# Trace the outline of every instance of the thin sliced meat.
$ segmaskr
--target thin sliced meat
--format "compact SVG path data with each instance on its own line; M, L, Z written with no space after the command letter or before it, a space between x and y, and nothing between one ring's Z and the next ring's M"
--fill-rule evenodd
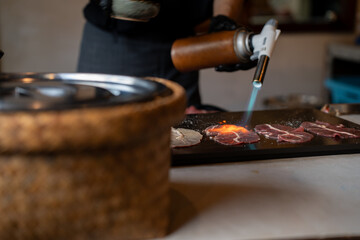
M214 125L209 127L205 129L205 132L207 136L211 137L214 141L224 145L235 145L253 143L257 142L261 139L260 138L255 132L251 131L239 126L227 124L223 124L225 125Z
M172 148L181 147L188 147L196 145L200 143L203 137L202 134L194 130L181 128L171 128L171 146Z
M298 128L296 129L288 126L277 124L262 124L254 126L255 132L264 136L265 138L272 139L276 140L280 142L298 143L302 143L310 141L313 137L313 135L305 132L303 128Z
M360 138L360 130L358 130L354 128L347 128L342 125L343 124L337 125L333 125L329 123L318 121L314 122L303 122L301 125L305 130L314 134L325 137L338 138L344 139L353 138Z
M218 135L214 137L214 141L226 145L233 145L246 144L258 142L260 139L258 135L254 132L250 132L245 134L244 133L234 132L233 133L219 134Z
M284 142L295 143L302 143L310 141L313 137L313 135L305 132L294 131L286 134L280 134L278 137L279 142L284 141Z
M254 126L255 132L264 136L269 139L273 139L278 140L278 136L290 132L294 131L297 129L288 126L277 124L262 124Z

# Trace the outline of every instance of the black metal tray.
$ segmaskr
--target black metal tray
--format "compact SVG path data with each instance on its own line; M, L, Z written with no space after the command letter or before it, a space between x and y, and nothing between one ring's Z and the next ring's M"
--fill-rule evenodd
M172 166L214 163L268 159L292 157L341 154L350 153L360 153L360 139L345 139L339 140L331 138L316 136L309 142L300 144L279 143L275 140L266 139L262 136L258 143L233 146L222 145L215 142L204 135L202 142L195 146L184 148L176 148L172 149ZM342 124L346 127L360 129L359 125L337 117L322 112L316 109L295 109L254 111L247 128L252 129L258 124L268 123L273 124L277 123L294 127L299 127L302 122L319 120L333 124ZM204 129L211 125L218 124L224 120L229 124L239 124L245 113L243 112L221 112L223 113L201 114L188 115L184 121L176 127L181 127L196 130L203 134Z

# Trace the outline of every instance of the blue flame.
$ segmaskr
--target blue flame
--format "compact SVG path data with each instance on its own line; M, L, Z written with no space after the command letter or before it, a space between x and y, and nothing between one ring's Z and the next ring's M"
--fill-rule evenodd
M242 122L241 120L241 125L243 126L247 126L251 118L254 107L258 93L261 88L261 86L255 86L254 84L253 89L250 98L247 108L247 110L243 117Z

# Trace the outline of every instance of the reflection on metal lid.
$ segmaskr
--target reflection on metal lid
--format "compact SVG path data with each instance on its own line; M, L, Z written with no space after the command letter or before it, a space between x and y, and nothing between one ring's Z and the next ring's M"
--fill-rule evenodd
M12 111L13 110L45 110L64 109L105 106L117 104L123 104L144 101L149 101L157 96L161 96L172 93L166 86L157 82L141 78L126 76L102 74L78 73L45 73L41 74L31 73L0 73L0 110Z

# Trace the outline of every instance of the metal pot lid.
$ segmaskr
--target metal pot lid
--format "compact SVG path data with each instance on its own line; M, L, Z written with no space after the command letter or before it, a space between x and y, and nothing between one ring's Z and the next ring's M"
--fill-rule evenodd
M122 104L149 101L158 96L163 96L171 94L171 90L161 83L141 78L135 77L116 75L85 73L0 73L0 110L10 111L17 110L53 110L92 107L97 107Z

